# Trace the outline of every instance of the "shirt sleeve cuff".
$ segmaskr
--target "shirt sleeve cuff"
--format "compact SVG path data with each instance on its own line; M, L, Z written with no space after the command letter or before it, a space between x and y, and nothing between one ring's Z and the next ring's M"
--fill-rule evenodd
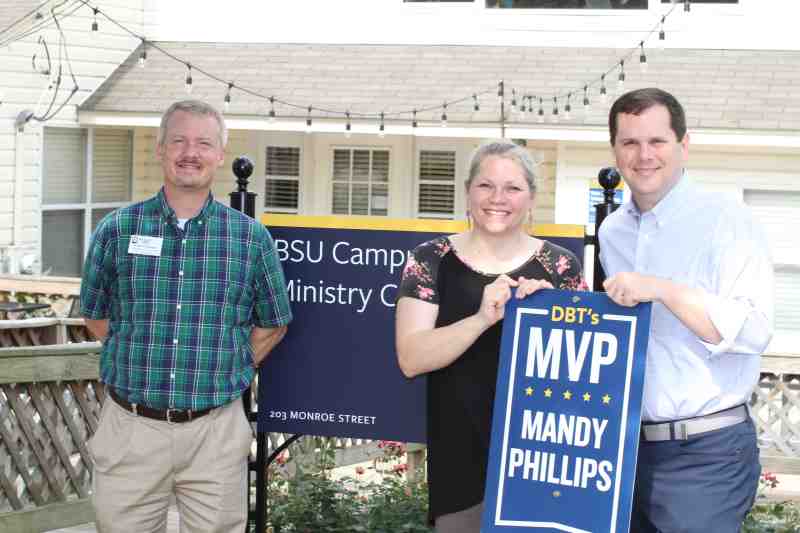
M713 294L706 293L705 297L706 305L706 310L710 319L722 338L719 344L713 344L700 340L709 352L709 358L728 351L734 344L751 310L741 302L729 299L725 299Z

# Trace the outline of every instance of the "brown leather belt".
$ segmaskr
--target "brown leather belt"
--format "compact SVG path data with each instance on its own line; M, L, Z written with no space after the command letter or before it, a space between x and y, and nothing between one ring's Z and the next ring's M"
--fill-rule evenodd
M201 410L163 409L158 409L138 404L132 403L120 397L113 387L108 386L107 389L110 396L119 406L136 415L172 423L185 423L201 417L211 412L214 408L209 408Z

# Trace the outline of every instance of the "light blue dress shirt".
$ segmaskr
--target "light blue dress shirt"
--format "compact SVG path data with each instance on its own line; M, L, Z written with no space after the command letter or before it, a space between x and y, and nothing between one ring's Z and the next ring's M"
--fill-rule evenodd
M642 417L644 421L667 421L708 414L747 402L759 376L760 356L772 337L774 290L773 270L764 233L747 208L719 194L700 191L685 174L670 192L651 210L641 214L633 201L627 202L603 222L599 232L600 260L608 277L621 272L634 272L667 279L702 290L705 294L706 312L723 339L717 346L704 342L661 303L653 302Z

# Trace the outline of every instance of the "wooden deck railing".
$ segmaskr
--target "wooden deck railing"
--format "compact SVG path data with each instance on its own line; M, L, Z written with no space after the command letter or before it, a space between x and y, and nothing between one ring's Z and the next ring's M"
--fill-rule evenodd
M29 346L0 349L0 531L35 532L93 521L93 515L88 500L91 464L86 443L97 427L100 409L104 398L104 388L98 381L99 342L42 346ZM758 430L764 468L779 473L800 474L800 358L763 356L761 380L753 394L751 406ZM337 465L346 465L379 457L380 451L374 443L352 439L334 439ZM277 446L285 436L281 434L270 434L270 448Z

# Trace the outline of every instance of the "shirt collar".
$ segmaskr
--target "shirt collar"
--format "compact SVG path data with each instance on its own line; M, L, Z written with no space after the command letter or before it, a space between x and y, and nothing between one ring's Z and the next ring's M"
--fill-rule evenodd
M157 195L161 215L166 221L177 223L177 216L176 216L173 208L168 204L163 185ZM214 212L214 199L213 195L209 190L209 194L205 202L203 207L200 211L192 220L197 220L206 221Z
M655 218L657 224L660 225L665 223L685 205L685 200L691 189L691 182L685 170L684 169L682 176L667 194L649 211ZM643 215L639 210L632 198L624 206L628 214L639 220Z

